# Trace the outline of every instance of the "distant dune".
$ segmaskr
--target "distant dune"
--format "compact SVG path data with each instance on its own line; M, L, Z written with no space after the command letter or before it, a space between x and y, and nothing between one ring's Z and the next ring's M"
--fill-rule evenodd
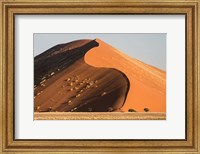
M120 51L98 39L93 40L79 40L54 46L41 54L35 57L34 62L34 111L37 112L110 112L117 111L122 112L133 111L142 112L146 111L153 112L166 112L166 73L158 68L148 65L136 59L131 58Z
M148 108L152 112L166 112L166 73L159 69L152 66L146 64L136 59L130 57L102 41L103 40L95 39L99 44L98 48L94 48L90 50L90 51L86 53L85 58L86 63L92 66L97 67L101 67L114 68L119 70L125 74L129 80L130 84L130 88L126 99L125 104L122 109L124 111L128 111L129 109L133 109L140 112L144 112L144 108ZM113 79L113 83L115 82Z

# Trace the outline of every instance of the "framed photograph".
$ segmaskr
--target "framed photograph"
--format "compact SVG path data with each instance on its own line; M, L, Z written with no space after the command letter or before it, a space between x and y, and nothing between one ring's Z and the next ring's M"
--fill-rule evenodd
M196 0L182 1L178 0L170 1L157 1L153 0L147 1L102 1L91 1L87 0L79 1L58 0L54 1L48 0L20 0L10 1L2 0L0 4L1 9L0 28L1 37L0 48L1 66L0 70L1 90L0 95L1 142L1 153L110 153L199 153L199 144L200 140L199 133L200 123L198 119L199 98L199 39L199 7L200 1Z
M35 33L33 42L34 48L34 119L37 120L53 119L58 120L73 118L90 119L96 118L105 119L132 119L161 120L166 118L165 114L166 110L166 34L160 33L73 33ZM84 16L85 19L94 20L88 16ZM97 14L96 18L101 17ZM140 60L132 57L138 57ZM117 48L124 50L123 52ZM72 19L77 20L76 17ZM111 16L105 17L110 18Z

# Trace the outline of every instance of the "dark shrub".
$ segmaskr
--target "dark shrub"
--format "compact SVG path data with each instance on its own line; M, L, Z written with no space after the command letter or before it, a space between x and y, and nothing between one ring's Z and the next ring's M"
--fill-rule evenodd
M137 112L133 109L129 109L128 112Z

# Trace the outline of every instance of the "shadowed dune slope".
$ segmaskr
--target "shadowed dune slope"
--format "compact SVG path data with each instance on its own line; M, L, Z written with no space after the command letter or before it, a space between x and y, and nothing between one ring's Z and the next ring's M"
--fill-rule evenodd
M87 52L91 49L98 48L99 44L94 40L80 40L64 44L58 45L35 57L34 62L34 111L39 112L84 112L93 112L120 111L120 110L124 104L129 88L129 83L128 79L125 74L116 69L112 68L108 68L94 67L89 65L84 61L84 57Z
M89 65L96 67L104 67L113 68L117 69L122 72L126 75L130 82L130 87L125 104L122 109L124 111L128 111L129 109L133 109L140 112L144 111L144 108L148 108L152 112L166 112L166 73L159 69L152 66L146 64L136 59L130 57L102 41L98 39L95 41L99 43L99 47L93 48L88 52L86 53L85 58L85 62ZM115 83L114 79L111 84Z

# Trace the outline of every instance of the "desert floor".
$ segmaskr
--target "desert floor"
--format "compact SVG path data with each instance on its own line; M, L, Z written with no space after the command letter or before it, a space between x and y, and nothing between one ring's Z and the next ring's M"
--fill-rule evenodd
M93 112L89 113L83 112L76 113L76 112L39 112L35 112L34 115L34 120L84 120L107 120L166 120L166 113L162 112L128 112L124 113L120 112L103 112L97 113Z

